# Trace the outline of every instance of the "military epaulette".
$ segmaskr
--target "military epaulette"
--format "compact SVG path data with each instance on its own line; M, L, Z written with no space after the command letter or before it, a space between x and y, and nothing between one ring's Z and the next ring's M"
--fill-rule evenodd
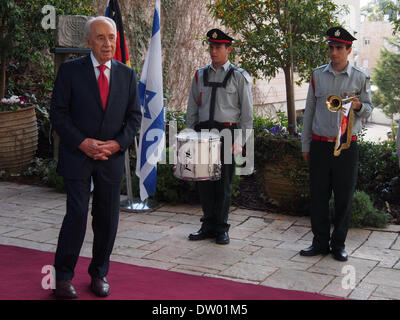
M328 64L324 64L326 65L322 65L314 69L311 74L310 80L313 90L315 91L314 73L315 72L319 70L322 70L326 68Z
M326 66L327 65L323 65L321 66L320 66L314 69L311 73L310 82L314 91L315 91L314 73L316 71L322 68L325 68Z
M232 65L231 65L234 70L237 71L242 74L248 83L251 83L252 82L252 78L251 77L248 73L247 71L242 68Z
M208 68L208 66L204 66L206 67L203 67L197 70L195 74L196 83L198 83L200 77L201 78L203 75L203 73L206 68Z
M328 64L323 64L325 65L322 65L314 69L313 72L314 72L321 69L325 69L326 68Z

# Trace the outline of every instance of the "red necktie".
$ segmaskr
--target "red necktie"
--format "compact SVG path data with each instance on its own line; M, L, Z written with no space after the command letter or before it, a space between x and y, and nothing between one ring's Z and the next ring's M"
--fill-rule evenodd
M106 76L105 75L104 71L106 68L106 66L104 65L99 65L98 68L100 70L100 74L98 78L98 84L99 90L103 105L103 110L107 109L106 108L107 101L109 92L109 84Z

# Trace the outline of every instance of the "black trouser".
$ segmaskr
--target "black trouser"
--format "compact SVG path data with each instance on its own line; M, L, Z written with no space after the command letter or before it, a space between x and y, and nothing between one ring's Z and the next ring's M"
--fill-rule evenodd
M214 232L221 233L229 230L228 217L232 194L232 179L235 167L235 164L223 164L221 178L222 179L214 181L199 181L198 184L200 199L202 205L203 215L200 220L202 223L202 230L212 233Z
M334 142L311 141L310 158L310 179L311 201L311 221L312 231L314 235L313 241L313 245L323 249L328 248L330 242L331 249L344 249L351 215L353 198L357 180L358 168L358 147L356 141L352 141L349 149L342 150L338 157L333 156ZM332 235L330 238L330 227L329 202L333 190L335 206L333 225L334 227Z
M232 195L232 181L235 168L234 156L230 154L231 159L227 162L224 158L225 143L222 138L221 154L222 166L221 179L214 181L210 180L197 182L198 186L203 215L201 219L202 225L201 229L206 232L213 233L222 233L229 230L228 218ZM213 128L218 130L229 129L231 132L233 140L234 135L234 131L237 127L236 125L228 126L215 122ZM196 126L196 131L200 131L202 129L210 129L207 123L201 123ZM230 144L226 146L230 150L233 146Z
M88 210L90 195L90 178L83 180L76 180L64 179L64 182L67 194L67 207L66 214L63 221L59 236L54 265L55 267L57 280L71 280L74 275L74 271L84 239L86 231ZM100 174L94 172L92 176L94 184L92 207L92 226L94 235L93 244L93 255L88 272L93 277L101 278L107 275L109 268L109 260L113 247L117 231L119 216L120 192L120 183L105 181Z

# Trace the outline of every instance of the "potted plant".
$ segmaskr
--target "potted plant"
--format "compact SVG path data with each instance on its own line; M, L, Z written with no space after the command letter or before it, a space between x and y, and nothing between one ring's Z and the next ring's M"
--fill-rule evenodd
M255 161L257 180L263 195L268 201L291 214L298 215L304 215L308 214L309 198L309 173L307 164L302 158L300 137L289 135L286 129L280 125L276 125L264 128L256 133L255 140L256 149L255 150Z
M9 98L4 98L0 100L0 170L5 170L11 173L20 173L27 167L33 158L37 149L38 135L37 122L35 110L35 105L29 102L25 96L12 96Z

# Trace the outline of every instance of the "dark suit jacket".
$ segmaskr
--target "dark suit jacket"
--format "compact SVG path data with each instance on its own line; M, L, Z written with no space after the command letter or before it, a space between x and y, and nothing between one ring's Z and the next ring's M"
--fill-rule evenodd
M58 173L66 179L85 179L90 176L94 165L101 167L102 173L110 181L121 181L124 169L124 152L132 143L141 122L141 115L136 76L134 70L116 60L112 60L109 95L105 112L103 109L94 69L90 56L86 56L64 62L59 68L51 101L50 116L53 127L60 137ZM97 163L77 148L85 138L92 138L102 140L115 140L121 145L121 150L111 156L105 161L97 160Z

